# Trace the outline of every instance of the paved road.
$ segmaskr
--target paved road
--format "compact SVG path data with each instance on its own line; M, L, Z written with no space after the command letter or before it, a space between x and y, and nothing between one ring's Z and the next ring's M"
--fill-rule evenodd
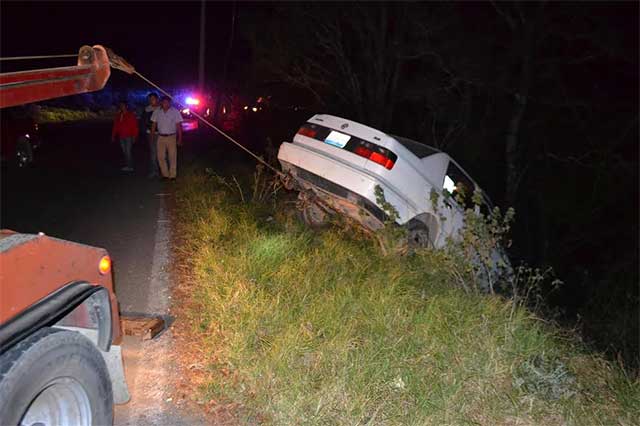
M138 168L133 174L126 174L120 171L121 156L118 145L110 143L110 124L103 122L86 122L69 125L54 125L43 128L45 141L34 167L27 170L16 170L9 167L2 167L0 227L32 233L43 232L52 236L106 248L114 260L116 290L123 311L155 313L167 313L170 309L169 296L170 276L167 271L171 259L170 244L170 226L166 200L171 194L171 184L147 179L147 151L144 145L135 146L134 154ZM171 404L170 389L171 362L167 359L171 349L171 335L167 333L157 341L141 344L132 338L126 338L124 346L126 375L133 395L132 402L116 409L116 424L158 424L175 425L200 423L198 418ZM186 146L181 151L182 165L208 155L213 139L190 135L185 137Z
M0 224L2 228L8 228L30 233L43 232L48 235L106 248L111 253L114 263L116 287L124 311L142 309L146 303L145 284L149 279L151 271L155 236L159 211L163 196L172 191L167 183L147 179L146 147L140 144L134 145L134 154L139 168L131 175L120 171L121 154L117 145L109 142L110 124L103 122L84 122L79 124L50 126L42 131L46 143L37 154L37 164L29 170L18 170L2 167ZM206 142L201 138L187 136L186 141L199 148L185 147L181 152L186 163L208 151L201 148Z
M33 168L24 171L3 167L1 192L2 202L0 221L2 227L30 233L43 232L51 236L107 248L114 261L115 279L123 310L132 310L143 305L146 299L143 290L145 281L150 275L150 263L153 253L153 241L160 200L155 194L164 192L162 183L143 179L144 169L129 177L119 171L120 154L116 145L109 143L109 124L97 122L51 127L42 132L46 142L37 158L38 162ZM137 154L144 155L139 148Z

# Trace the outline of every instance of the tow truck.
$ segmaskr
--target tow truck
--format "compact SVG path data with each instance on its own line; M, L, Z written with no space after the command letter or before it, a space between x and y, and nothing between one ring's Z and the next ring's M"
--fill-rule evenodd
M114 291L110 256L104 249L50 237L44 234L23 234L8 230L0 230L0 425L110 425L113 421L113 404L126 403L130 398L124 374L121 344L123 335L117 298ZM100 90L106 85L112 67L131 73L135 72L132 66L108 49L97 45L80 47L76 66L53 68L0 74L0 109L65 96Z

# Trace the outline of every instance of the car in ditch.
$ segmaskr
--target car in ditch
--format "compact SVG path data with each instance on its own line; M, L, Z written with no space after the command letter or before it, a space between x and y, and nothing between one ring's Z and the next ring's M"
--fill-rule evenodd
M446 153L436 148L402 137L394 136L353 121L330 115L314 115L298 131L291 142L283 142L278 153L278 159L284 171L289 177L287 186L299 191L299 207L303 219L309 226L323 225L334 214L344 215L369 231L379 230L390 221L406 228L409 246L442 248L449 237L456 237L464 222L464 210L469 207L488 211L492 209L491 201L463 168ZM480 203L471 201L475 192L482 195Z

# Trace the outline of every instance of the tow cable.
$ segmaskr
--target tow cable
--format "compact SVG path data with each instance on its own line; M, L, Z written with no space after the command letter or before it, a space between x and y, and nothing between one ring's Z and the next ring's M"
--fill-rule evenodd
M174 97L162 88L149 79L144 76L125 60L110 49L105 47L109 61L111 67L137 76L151 86L170 98L174 100ZM196 112L191 110L191 114L234 144L250 155L256 160L275 173L279 177L286 181L286 175L267 162L261 157L245 147L232 137L223 131ZM60 54L58 55L40 55L28 56L0 57L0 61L32 60L74 57L78 57L78 54Z
M106 48L107 55L109 59L109 64L111 67L127 73L136 75L145 82L173 100L174 98L172 95L162 88L141 74L129 63L120 56L116 54L113 50ZM286 175L268 163L261 157L245 147L239 142L214 125L210 121L203 117L195 111L190 111L194 116L217 132L230 142L236 145L281 178L286 178ZM78 57L78 54L70 54L66 55L44 55L0 57L0 61L16 61L23 60L44 59L65 58Z
M110 49L107 48L106 51L112 68L118 69L130 74L134 74L151 86L170 98L175 99L172 95L149 79L144 76L131 65L121 57L116 54ZM272 171L278 176L284 180L287 176L267 162L262 158L241 144L233 138L203 117L195 111L191 111L192 116L193 115L205 124L217 132L229 141L233 143L250 155L256 160Z

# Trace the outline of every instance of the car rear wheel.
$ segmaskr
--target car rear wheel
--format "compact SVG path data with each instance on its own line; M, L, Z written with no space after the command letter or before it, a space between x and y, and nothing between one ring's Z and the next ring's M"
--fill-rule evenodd
M425 248L432 245L429 232L427 225L422 222L415 219L410 221L407 225L407 242L409 250L413 250L421 248Z
M66 425L70 426L111 425L113 420L113 398L109 374L103 357L91 341L79 333L52 328L44 328L21 342L0 357L0 418L4 424L21 425Z

